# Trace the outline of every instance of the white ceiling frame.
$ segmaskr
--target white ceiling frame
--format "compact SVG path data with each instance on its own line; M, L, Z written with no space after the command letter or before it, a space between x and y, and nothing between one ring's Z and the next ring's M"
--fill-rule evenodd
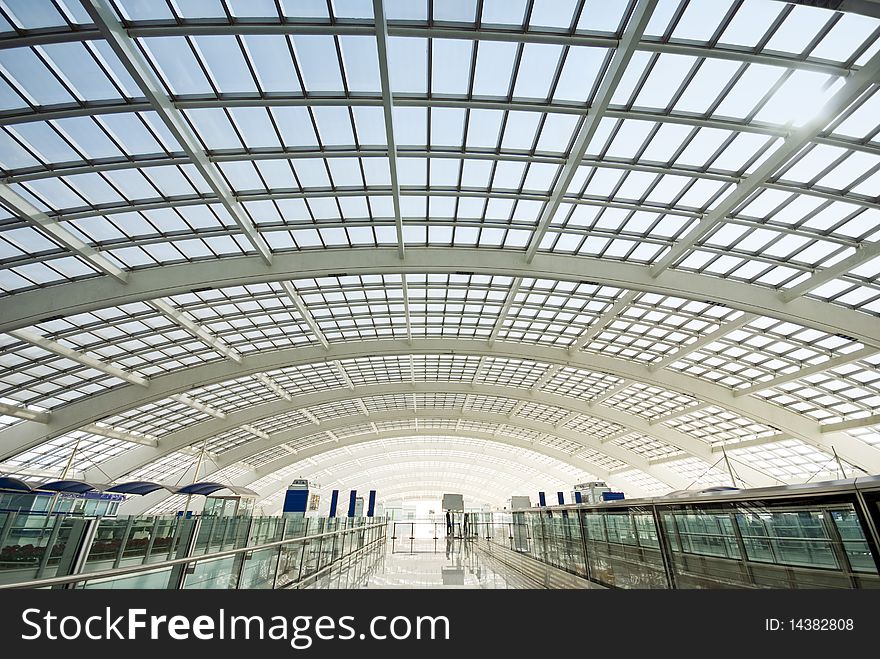
M128 274L109 259L89 245L83 242L59 223L37 208L5 183L0 183L0 203L17 216L43 231L54 240L97 270L124 284L127 280Z
M221 339L210 332L192 319L183 311L175 307L161 298L147 302L147 304L164 315L220 354L237 362L241 362L241 355L234 349L229 346Z
M866 90L880 78L880 53L875 53L865 65L847 77L842 87L822 105L820 112L800 127L792 130L784 139L782 144L750 174L743 179L700 220L687 235L672 246L652 267L652 276L659 275L695 246L698 241L723 222L725 218L758 189L777 171L788 162L842 113Z
M11 336L58 356L78 363L82 365L100 372L106 375L114 377L130 384L145 388L150 387L148 379L105 362L87 353L76 350L29 330L20 329L9 332Z
M210 160L198 139L182 115L167 95L161 82L106 0L83 0L83 5L107 42L147 99L153 109L162 120L238 226L247 240L267 265L272 263L272 254L269 246L261 235L234 193L229 187L217 165Z
M521 251L432 246L408 248L406 260L401 261L393 248L377 248L368 250L334 249L310 250L276 255L270 269L255 257L243 257L157 267L131 272L125 285L108 277L68 283L0 298L0 332L39 323L49 317L73 315L131 303L180 294L206 287L218 288L302 279L314 279L339 274L341 269L348 275L393 275L467 272L495 276L525 277L572 282L586 281L615 287L720 304L729 308L791 322L835 334L844 334L869 345L880 347L880 326L875 316L806 297L783 303L775 289L670 269L653 278L649 266L618 261L540 252L529 265L523 262Z
M487 342L461 339L418 339L410 345L407 341L382 340L335 343L330 351L306 346L270 352L261 352L246 356L241 365L227 360L200 365L154 378L148 390L142 391L127 387L117 388L55 410L49 425L23 421L0 431L0 446L6 447L4 456L12 455L64 433L128 409L200 386L288 366L368 356L382 356L418 354L457 354L533 360L537 362L563 364L654 385L669 390L683 393L749 418L758 420L826 451L833 446L843 458L870 471L880 472L880 451L845 433L822 433L820 424L804 416L751 396L736 397L733 391L723 386L699 380L665 369L652 374L646 365L596 354L579 353L572 355L560 348L498 341L490 348ZM645 420L614 409L615 414L625 414L626 425L640 424ZM592 411L594 416L612 413L609 407L599 405ZM478 388L467 384L467 393L475 393Z
M388 31L383 0L373 0L373 11L375 23L375 31L385 128L391 182L392 198L398 243L397 248L400 260L405 257L405 246L400 198L400 189L398 177L397 151L394 128L393 109L393 97L391 89L388 61Z
M290 281L283 281L281 285L285 293L292 302L302 318L324 348L329 350L329 343L318 323Z
M613 56L600 85L591 103L590 108L578 130L568 156L543 208L525 254L525 259L528 264L533 260L568 188L582 162L587 149L605 113L649 22L658 0L638 0L621 38L616 45Z

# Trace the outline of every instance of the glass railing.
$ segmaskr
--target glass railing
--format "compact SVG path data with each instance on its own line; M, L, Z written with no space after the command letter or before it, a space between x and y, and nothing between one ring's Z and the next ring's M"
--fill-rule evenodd
M10 513L0 518L2 534L0 548L0 587L59 588L263 588L294 587L323 572L366 547L385 541L385 519L357 518L204 517L123 517L107 519L62 518L37 520L25 514Z
M796 493L789 497L745 498L745 491L727 501L718 496L703 500L657 500L600 505L556 507L485 515L471 523L473 533L490 547L497 545L607 587L660 589L725 588L880 588L880 557L873 496L880 500L880 493L850 494L837 487L824 494L820 487L813 493Z

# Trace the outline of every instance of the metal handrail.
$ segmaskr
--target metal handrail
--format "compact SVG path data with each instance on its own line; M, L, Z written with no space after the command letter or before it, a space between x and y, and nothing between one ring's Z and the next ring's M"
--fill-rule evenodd
M268 549L290 544L328 537L340 534L366 530L385 526L387 522L380 522L370 525L358 526L329 532L291 538L253 546L227 550L198 556L192 556L155 563L145 564L92 572L7 584L0 584L0 590L12 589L35 588L69 584L84 581L89 581L145 572L154 572L171 567L221 558L238 554Z

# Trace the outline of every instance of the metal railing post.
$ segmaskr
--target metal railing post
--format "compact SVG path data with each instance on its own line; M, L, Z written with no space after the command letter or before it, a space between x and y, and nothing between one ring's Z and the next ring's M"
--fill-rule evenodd
M47 539L45 549L40 561L36 574L36 578L40 578L43 574L51 557L52 551L59 535L61 526L65 518L56 514L51 530Z
M70 575L81 573L87 559L98 525L98 519L77 519L72 526L69 540L59 561L58 572L63 571ZM66 584L56 587L62 589L73 588L75 584Z
M120 564L127 545L130 533L135 521L135 516L129 516L123 535L117 555L114 560L113 567L119 567Z
M201 526L201 517L193 517L189 518L181 518L181 523L178 528L181 530L180 537L186 537L183 541L178 543L177 551L175 558L192 558L194 553L196 543ZM180 564L173 567L169 576L168 589L178 590L184 588L185 578L186 574L190 573L194 568L194 561L191 563ZM182 530L185 524L189 527L185 532Z
M673 566L673 562L671 554L671 546L664 527L659 513L656 506L652 505L651 510L657 532L661 555L668 586L671 589L676 589L677 587Z

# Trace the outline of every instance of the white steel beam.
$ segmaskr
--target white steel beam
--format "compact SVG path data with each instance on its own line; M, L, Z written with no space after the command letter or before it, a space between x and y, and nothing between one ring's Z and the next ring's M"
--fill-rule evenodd
M295 307L304 321L325 349L329 349L329 343L327 339L316 320L295 288L290 281L285 281L280 283L284 291Z
M346 388L351 390L354 389L354 384L344 367L338 360L334 360L330 362L336 370L338 374L340 379L343 383Z
M162 299L156 299L146 303L189 332L220 354L237 362L241 362L241 355L234 349L229 346L221 339L217 337L193 320L185 313Z
M170 396L170 398L191 408L221 420L226 418L226 414L219 410L198 400L187 394L175 394Z
M383 275L426 274L464 272L494 276L528 277L571 282L588 281L610 286L721 304L730 308L802 325L833 334L844 334L869 345L880 347L880 325L872 315L837 306L829 314L829 303L803 296L785 304L772 288L670 269L653 278L647 266L627 262L540 252L528 266L517 251L456 247L409 247L406 261L400 261L394 248L379 248L367 250L337 249L311 250L276 255L270 269L255 256L169 265L130 272L126 285L107 277L72 282L0 298L0 332L40 323L48 316L65 316L190 292L194 289L206 287L217 288L329 276L334 274Z
M639 43L658 0L639 0L617 45L611 62L603 78L602 82L578 131L566 162L538 219L537 225L526 251L526 260L529 264L534 258L567 190L570 185L620 81Z
M9 334L20 340L31 344L56 355L70 360L108 375L122 380L131 384L146 388L149 386L149 381L143 377L102 361L86 353L80 352L29 330L20 329L9 332Z
M585 346L622 312L633 303L638 294L638 291L628 291L622 295L617 301L588 327L585 331L581 333L569 347L569 352L575 352L581 349Z
M596 354L569 354L567 349L514 342L498 341L490 348L485 340L448 339L419 339L410 344L406 341L388 339L337 343L329 352L318 346L304 346L268 352L257 352L244 357L242 364L235 364L228 360L211 362L156 377L146 391L130 387L119 387L55 410L49 427L25 421L0 430L1 458L21 451L84 425L135 407L208 384L232 380L258 372L331 360L418 354L449 354L483 356L548 363L613 375L619 378L648 383L672 391L681 392L748 418L756 419L815 446L828 450L833 445L841 457L870 471L880 473L880 451L844 433L821 433L819 422L751 396L736 397L730 388L665 369L652 374L645 364ZM617 422L618 414L626 419L622 425L629 425L633 415L601 405L590 411L593 416L614 415L608 419ZM462 394L478 393L483 385L475 386L468 383L457 383L454 388L462 387ZM530 389L532 395L551 395ZM649 426L646 420L639 419L637 425Z
M531 391L539 391L548 383L564 368L564 364L552 364L531 387Z
M683 408L654 417L648 420L650 425L655 425L687 415L707 408L711 406L710 404L703 402L699 402L694 404L683 407Z
M392 201L394 210L398 244L397 249L400 260L405 257L405 251L398 174L396 141L394 130L393 103L388 62L388 33L383 0L373 0L373 9L375 24L375 30L383 108L392 193Z
M407 339L410 343L413 340L411 316L407 277L405 273L401 277L404 311Z
M513 304L523 280L523 277L516 277L513 281L500 311L496 320L489 338L490 345L494 343L505 322L507 316Z
M522 401L517 402L507 415L507 417L512 419L517 416L520 411L524 408L527 403L528 402L524 400L520 400Z
M51 412L34 409L0 402L0 415L9 416L42 424L49 423L51 416Z
M330 447L326 444L303 449L294 454L279 457L249 472L235 481L236 485L246 486L258 480L269 476L300 462L306 462L311 458L321 454L332 448L343 447L352 447L362 444L381 443L388 439L405 438L412 438L417 442L418 438L436 436L438 432L432 429L424 429L416 431L409 429L395 429L372 433L349 436L341 440L339 444ZM614 483L615 479L609 477L609 473L598 465L573 455L568 454L548 446L534 445L516 436L502 432L469 431L461 432L450 429L443 429L442 435L465 439L478 439L495 444L504 444L535 451L576 467ZM682 489L687 483L683 477L660 466L654 467L644 461L650 475L667 484L672 489ZM641 493L639 486L627 484L626 490ZM322 463L322 467L328 466Z
M292 401L293 399L291 395L274 380L264 373L259 373L254 376L258 380L278 397L287 401Z
M821 363L798 369L794 371L756 384L752 386L734 390L734 395L736 398L767 390L786 383L794 381L869 357L878 353L877 349L873 347L864 347L864 348L829 359Z
M270 440L270 435L249 424L243 424L241 427L242 429L260 439L266 440Z
M116 16L107 0L83 0L83 6L121 62L150 103L152 108L167 127L233 219L252 246L266 264L271 264L272 256L271 249L259 232L243 207L225 181L218 167L210 159L192 130L166 93L162 84L143 55Z
M0 203L15 215L27 221L77 256L101 272L124 284L127 280L127 273L95 249L82 241L56 221L40 210L16 192L7 183L0 183Z
M825 127L849 107L863 92L880 79L880 53L875 53L862 68L848 76L842 87L828 99L816 115L799 128L792 130L779 147L759 166L739 183L705 215L689 233L673 246L652 266L652 275L657 276L673 264L702 238L720 224L732 212L807 144L821 133Z
M358 397L354 401L356 405L364 416L368 417L370 416L370 412L362 398Z
M571 412L554 424L554 428L565 427L567 423L568 423L583 415L579 412Z
M470 393L512 400L518 403L535 403L566 412L578 412L623 426L629 432L635 431L677 447L690 454L704 459L711 455L708 443L663 426L652 428L645 419L606 406L587 412L580 400L556 394L541 393L496 385L480 385L474 389L468 383L421 383L417 385L401 382L358 387L353 391L339 389L299 395L295 400L296 410L310 415L309 409L335 402L349 401L359 397L423 393ZM292 403L280 400L274 400L231 413L226 420L191 426L163 437L157 450L130 451L107 460L102 467L107 473L116 477L140 467L182 446L192 444L232 428L288 412ZM471 411L466 413L432 409L415 411L395 409L395 419L463 417L489 422L499 425L507 424L566 439L576 444L584 444L637 467L643 460L637 453L615 446L610 449L581 433L530 419L502 414ZM265 447L258 442L233 448L224 454L227 465L257 453ZM297 439L319 430L338 428L336 419L324 420L319 427L316 418L311 418L312 426L294 428ZM747 480L756 484L769 484L773 480L755 470ZM291 436L281 432L272 434L270 446L291 441ZM356 417L361 423L364 418L377 422L387 418L382 412L366 417L361 413ZM346 421L349 425L354 422L351 417Z
M81 431L104 437L115 439L154 448L158 447L158 442L157 438L151 436L133 433L120 429L100 424L89 424L81 429Z
M484 355L479 358L478 364L471 382L472 385L475 385L482 380L484 370L487 362L487 359Z
M605 401L624 390L634 383L628 379L624 379L619 382L588 401L587 407L591 410Z
M298 407L297 410L301 415L305 417L308 421L316 426L321 426L321 420L317 416L307 409L303 407Z
M632 430L628 428L625 428L621 430L610 434L601 438L600 441L602 445L609 443L626 436L632 432Z
M780 292L780 297L785 303L815 290L824 284L829 282L864 264L880 255L880 242L862 242L854 254L832 266L820 269L816 271L802 283Z
M849 420L824 424L821 427L821 432L828 433L839 432L854 429L874 426L875 425L880 425L880 414L876 414Z
M733 331L741 328L759 317L755 314L746 313L736 319L723 324L713 331L688 344L680 349L668 355L659 361L652 363L649 367L651 371L656 371L665 367L707 346Z

